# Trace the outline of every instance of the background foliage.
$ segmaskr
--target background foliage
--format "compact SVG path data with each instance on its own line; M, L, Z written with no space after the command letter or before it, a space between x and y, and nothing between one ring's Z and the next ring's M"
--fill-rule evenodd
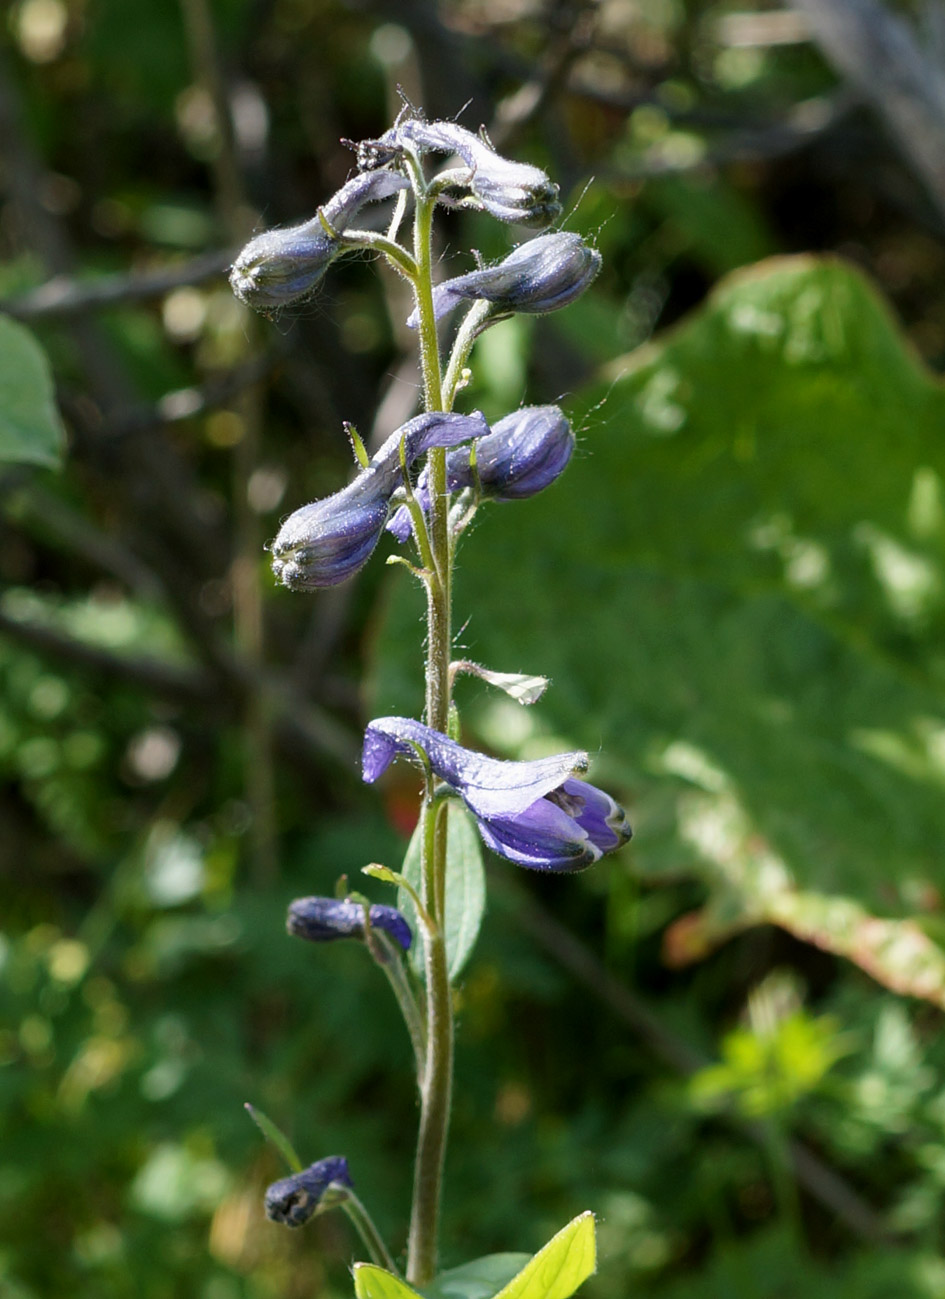
M348 262L309 305L268 324L246 319L222 274L246 231L309 216L352 166L339 138L377 135L397 107L397 85L431 114L488 123L495 143L561 178L569 226L593 234L606 260L594 292L561 316L507 322L483 337L468 403L498 416L522 399L563 402L581 435L568 475L540 498L484 516L464 546L457 600L464 653L496 669L548 672L553 688L529 711L467 679L459 698L469 739L505 756L585 746L633 814L635 842L608 864L570 881L489 868L489 916L461 985L457 1102L447 1181L445 1265L489 1251L533 1250L583 1208L599 1216L600 1270L587 1296L931 1298L945 1289L939 1225L945 1184L943 872L945 749L943 410L945 220L914 162L821 56L799 11L708 3L340 3L335 0L23 1L7 8L0 80L0 771L0 1290L4 1295L228 1299L349 1294L353 1239L334 1216L292 1235L262 1219L261 1188L282 1171L241 1108L251 1100L284 1126L305 1158L347 1153L358 1189L390 1239L403 1240L415 1120L408 1041L362 950L303 950L282 935L285 904L373 861L399 867L410 831L413 779L395 772L379 794L357 783L359 732L370 713L418 708L417 598L402 574L374 563L356 583L309 599L274 590L263 548L287 510L340 486L350 468L340 420L351 419L374 444L414 411L415 375L399 286ZM509 239L483 218L452 216L442 243L501 254Z

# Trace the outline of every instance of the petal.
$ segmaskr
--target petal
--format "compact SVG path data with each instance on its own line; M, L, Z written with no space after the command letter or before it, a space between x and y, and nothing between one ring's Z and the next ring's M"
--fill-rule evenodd
M585 769L588 761L587 754L579 750L532 761L508 761L491 758L466 749L444 735L412 719L391 717L374 720L366 729L362 761L363 779L369 783L375 781L397 756L415 756L414 745L423 750L434 773L458 792L473 813L484 819L514 816L557 787L575 771Z
M632 831L623 808L607 793L584 781L569 779L563 783L562 790L565 795L581 799L583 805L575 815L575 819L587 836L589 840L602 854L614 850L632 837Z
M542 797L516 817L482 819L478 821L480 833L485 843L499 855L527 868L555 872L569 872L583 869L595 862L602 854L589 840L578 822L560 807Z
M269 1186L265 1194L265 1208L267 1216L272 1220L291 1227L299 1227L316 1213L327 1189L333 1182L349 1187L353 1186L345 1157L336 1156L326 1158L313 1164L303 1171L280 1180Z

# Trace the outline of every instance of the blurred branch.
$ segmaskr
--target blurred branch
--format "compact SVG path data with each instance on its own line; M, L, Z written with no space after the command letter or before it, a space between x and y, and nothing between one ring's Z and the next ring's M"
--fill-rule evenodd
M940 214L945 218L945 71L939 62L925 54L908 22L875 0L794 0L797 9L806 17L812 35L827 58L884 119L903 154L924 183Z
M176 288L199 284L222 274L232 262L234 254L232 250L224 252L217 251L199 256L180 266L152 272L112 276L91 282L60 274L27 293L0 301L0 310L18 319L26 321L47 317L60 318L108 307L147 300L164 295Z
M545 908L503 877L500 886L503 893L514 900L516 920L544 949L648 1044L655 1055L679 1074L687 1076L712 1063L669 1029L658 1014L639 997L611 974L592 951ZM796 1179L812 1198L836 1215L855 1234L873 1243L890 1243L890 1234L881 1217L843 1178L802 1143L792 1139L788 1148ZM761 1145L768 1139L760 1125L730 1114L725 1117Z

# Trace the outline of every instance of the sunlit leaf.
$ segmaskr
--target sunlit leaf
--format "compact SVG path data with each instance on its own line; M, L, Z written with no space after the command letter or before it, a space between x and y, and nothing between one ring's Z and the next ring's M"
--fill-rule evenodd
M766 262L723 282L703 307L663 339L616 362L570 409L585 449L548 492L490 517L465 541L455 603L484 662L526 662L556 681L541 708L509 716L505 701L477 697L465 708L463 721L499 752L521 758L547 751L548 738L597 752L611 782L629 792L635 868L651 878L700 875L711 892L704 924L671 935L677 954L698 941L701 951L743 926L772 921L858 963L888 985L945 1004L945 960L941 939L945 865L945 387L915 357L886 306L862 274L840 262L804 257ZM395 698L406 673L392 667L416 611L403 588L376 666L388 708L405 712L415 701Z
M568 1299L596 1269L595 1216L589 1211L580 1215L554 1236L498 1294L497 1299Z
M395 1275L376 1265L365 1263L355 1263L353 1269L355 1294L358 1299L419 1299L417 1292L405 1282Z

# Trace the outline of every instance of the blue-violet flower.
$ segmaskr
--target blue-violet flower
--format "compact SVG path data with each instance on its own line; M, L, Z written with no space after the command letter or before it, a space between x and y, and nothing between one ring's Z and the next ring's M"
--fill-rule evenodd
M398 717L375 719L366 729L362 758L362 776L368 784L378 779L397 756L415 757L420 749L434 774L454 790L476 819L482 839L496 853L520 865L534 869L557 872L581 870L630 839L632 832L623 809L606 793L572 775L588 766L588 754L578 751L530 761L502 761L469 750L420 722Z
M432 447L450 447L485 435L489 430L482 413L463 414L432 412L415 417L392 434L370 462L349 485L330 496L297 509L285 520L271 546L273 571L280 582L294 590L308 590L337 585L350 577L366 563L381 536L389 513L391 497L402 479L401 452L407 466Z
M489 499L504 501L525 499L548 487L566 469L575 445L575 437L568 420L557 405L523 407L498 421L490 433L476 442L476 467L474 473L468 449L460 448L448 452L447 461L448 486L451 491L474 486L477 474L482 495ZM406 506L400 506L386 526L400 541L405 541L411 530L411 518ZM427 475L425 469L414 490L417 501L426 512L429 507L429 492Z
M300 1172L282 1179L269 1186L265 1193L265 1212L270 1219L290 1227L300 1227L322 1208L333 1207L325 1201L325 1193L333 1183L348 1188L352 1186L346 1158L339 1156L323 1158Z
M483 299L492 303L496 313L543 314L567 306L583 293L597 275L601 264L601 255L574 232L555 232L534 238L518 246L498 264L450 279L435 287L433 297L435 318L439 319L463 300ZM415 310L408 319L407 325L415 329L418 318Z
M408 186L407 178L390 171L376 171L354 175L320 210L321 214L295 227L266 231L254 237L240 252L230 272L230 283L236 297L255 310L266 311L290 304L307 296L317 287L334 258L345 251L344 232L366 203L387 199ZM323 215L334 233L329 233L322 220Z
M348 898L343 900L327 897L311 896L294 900L289 906L286 923L287 931L292 935L314 942L329 942L344 938L365 939L364 905ZM412 933L404 916L396 908L381 904L371 904L368 909L368 917L371 928L385 931L407 952L412 944Z

